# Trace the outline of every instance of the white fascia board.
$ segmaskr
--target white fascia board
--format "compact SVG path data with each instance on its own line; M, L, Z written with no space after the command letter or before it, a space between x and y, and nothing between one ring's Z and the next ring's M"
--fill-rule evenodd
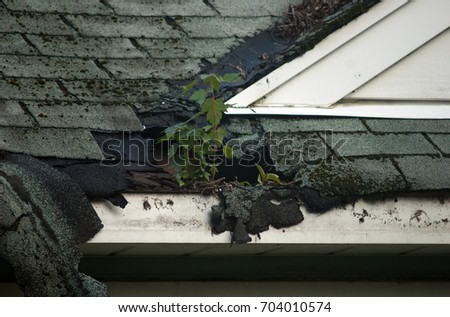
M326 253L351 247L358 249L364 245L374 245L380 253L380 245L389 246L393 252L436 246L447 247L450 243L450 233L448 219L450 219L450 202L447 197L444 204L436 198L397 197L376 201L359 200L353 205L333 209L323 214L312 214L307 212L300 206L305 218L299 225L279 230L271 228L261 234L261 239L253 235L253 242L243 246L230 248L230 234L226 232L219 235L211 235L209 220L212 205L218 203L218 199L213 196L178 194L125 194L129 203L124 210L105 201L94 202L93 205L105 227L93 239L82 247L91 255L107 253L117 255L151 255L170 254L177 255L185 253L208 255L228 254L230 255L260 253L263 249L265 254L282 254L292 252L311 252L311 249L322 250ZM151 208L143 208L146 200ZM398 245L402 250L398 249L393 245ZM415 212L422 210L420 215Z
M408 2L407 0L390 0L388 1L383 1L376 5L367 12L345 26L331 34L315 46L313 50L307 52L301 56L281 66L254 84L227 101L227 104L233 105L233 107L246 107L252 104L267 94L285 83L303 71L352 39L396 10Z
M387 101L371 101L369 102L363 102L335 104L334 106L329 108L307 107L300 105L294 105L290 107L283 105L267 105L258 107L244 108L228 108L228 115L284 115L307 116L325 116L348 117L386 118L413 119L450 119L450 103L444 103L397 102Z

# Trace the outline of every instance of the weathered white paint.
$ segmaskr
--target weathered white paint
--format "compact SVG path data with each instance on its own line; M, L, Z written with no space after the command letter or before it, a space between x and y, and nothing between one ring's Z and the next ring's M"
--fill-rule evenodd
M91 242L122 243L181 243L224 242L230 240L222 236L212 238L208 222L211 206L219 202L215 196L189 195L163 194L127 194L125 196L129 203L124 210L107 202L94 202L93 206L106 226L94 238ZM148 201L150 208L146 210L144 206L144 201Z
M413 254L417 252L425 254L445 253L450 251L450 198L443 201L436 198L402 197L377 201L360 200L354 205L334 209L324 214L310 214L300 205L306 220L294 227L278 230L273 228L261 234L261 240L254 235L253 242L246 245L235 245L230 248L230 234L211 235L209 217L211 206L218 202L217 197L197 195L141 194L127 194L126 199L130 202L125 209L118 208L105 201L92 203L105 226L90 242L82 246L83 253L90 255L238 255L259 254L271 255L292 254ZM147 199L152 209L146 210L143 205Z
M383 1L372 8L366 13L339 30L335 31L315 46L313 50L307 52L303 55L290 62L283 65L232 98L227 102L235 107L247 107L266 95L266 94L279 87L312 65L328 55L338 48L346 43L405 4L408 0L393 0L391 1Z

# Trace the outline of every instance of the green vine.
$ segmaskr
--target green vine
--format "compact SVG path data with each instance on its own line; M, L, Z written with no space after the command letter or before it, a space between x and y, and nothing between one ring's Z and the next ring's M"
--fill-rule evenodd
M190 119L186 121L167 128L163 131L164 136L159 139L159 142L165 141L169 143L168 156L169 161L176 171L176 180L180 186L196 182L205 182L214 180L217 172L218 160L218 156L222 155L227 158L231 158L233 154L232 148L222 143L227 134L226 130L219 126L227 106L219 96L222 83L240 82L241 78L239 74L232 73L221 76L216 74L202 75L200 81L195 80L184 87L179 97L183 96L193 91L188 99L198 103L200 111L194 114Z

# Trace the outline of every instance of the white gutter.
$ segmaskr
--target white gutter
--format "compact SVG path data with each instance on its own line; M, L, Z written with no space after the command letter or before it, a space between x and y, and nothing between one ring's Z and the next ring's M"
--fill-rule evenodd
M299 206L305 218L303 222L296 226L278 230L273 228L260 234L262 239L252 236L253 242L246 245L236 245L230 248L230 233L226 232L219 235L212 235L210 230L209 215L212 205L219 201L214 196L163 194L128 194L124 196L130 202L125 209L118 208L105 201L92 203L105 226L90 242L82 246L82 250L89 255L179 255L183 254L200 255L250 255L263 252L267 255L294 254L362 253L367 254L379 253L386 254L413 253L433 253L450 252L450 198L443 202L435 198L398 197L396 202L393 198L376 201L359 200L354 206L349 205L344 208L336 208L323 214L313 214L306 212L304 206ZM146 200L152 208L146 210L143 205Z

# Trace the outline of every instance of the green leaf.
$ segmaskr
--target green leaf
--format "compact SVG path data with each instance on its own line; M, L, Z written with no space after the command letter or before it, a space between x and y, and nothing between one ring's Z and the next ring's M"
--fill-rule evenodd
M222 77L222 81L224 82L231 83L236 82L240 82L242 79L241 75L238 73L227 73Z
M280 184L282 183L278 175L273 173L267 173L266 178L267 181L272 181Z
M195 101L199 104L202 105L204 102L206 98L207 94L206 90L202 89L198 89L200 90L196 90L190 97L189 100L191 100Z
M174 144L172 144L169 148L168 154L168 158L170 159L173 158L176 153L178 149L178 147Z
M265 172L262 167L258 164L256 164L256 166L259 172L258 183L260 179L262 181L260 182L265 182L267 178L267 176Z
M227 134L227 131L223 128L217 128L215 131L213 130L209 132L209 137L214 140L218 141L220 143L224 142L223 141L223 140Z
M163 131L167 138L172 138L175 133L184 125L184 123L180 123L175 125L174 125L167 128Z
M201 128L204 132L209 132L211 130L212 126L211 125L207 125Z
M220 122L222 118L223 114L226 109L226 107L221 99L209 99L212 101L204 108L207 109L206 115L207 119L211 124L215 128Z
M241 181L243 182L239 182L240 185L245 186L251 186L250 182L246 181Z
M264 185L262 179L261 178L261 174L259 174L257 180L257 181L260 185Z
M197 85L197 80L195 80L190 83L184 86L181 87L183 88L181 93L177 96L178 98L184 95L190 91L191 89Z
M233 156L234 151L233 148L227 145L224 145L223 147L223 151L225 158L231 159Z
M208 112L213 106L214 99L210 98L207 98L203 103L201 106L201 112L204 114Z
M210 167L210 171L212 175L216 174L218 171L217 166L214 164L213 163Z
M202 77L204 83L209 85L211 87L217 92L219 92L220 88L220 81L218 76L214 74L212 74Z

